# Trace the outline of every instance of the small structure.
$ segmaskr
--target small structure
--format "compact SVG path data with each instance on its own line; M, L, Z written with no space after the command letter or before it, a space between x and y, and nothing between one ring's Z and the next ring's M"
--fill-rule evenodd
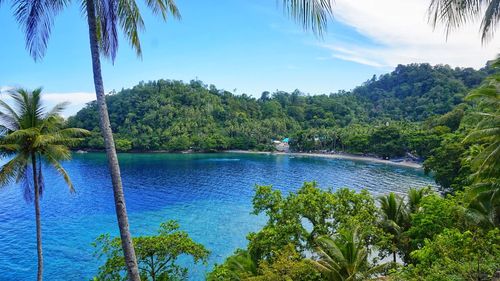
M281 152L289 152L289 138L285 138L280 141L281 140L273 140L274 148L275 146L276 151Z

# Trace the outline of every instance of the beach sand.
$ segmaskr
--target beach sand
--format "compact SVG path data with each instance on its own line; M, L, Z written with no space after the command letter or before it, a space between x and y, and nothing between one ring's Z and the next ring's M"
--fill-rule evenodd
M422 165L419 163L408 161L395 162L388 160L381 159L373 157L353 155L349 154L337 154L315 153L300 153L270 152L255 151L237 150L228 150L224 152L233 153L261 154L272 155L284 155L302 157L318 157L334 159L340 159L362 161L376 163L407 167L412 168L418 169L422 169Z

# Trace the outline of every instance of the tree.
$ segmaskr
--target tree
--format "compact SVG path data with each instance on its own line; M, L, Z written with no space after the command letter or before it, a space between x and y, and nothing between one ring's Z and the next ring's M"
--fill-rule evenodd
M469 133L463 141L465 143L472 142L484 144L484 148L476 155L472 161L473 168L477 171L476 174L481 179L494 177L500 174L500 72L486 78L482 85L470 93L466 98L470 100L478 100L482 110L477 113L481 118L474 129ZM495 63L495 68L500 69L500 58Z
M426 239L424 246L420 249L415 251L411 254L416 261L414 266L402 268L401 278L396 280L461 280L495 280L491 278L498 269L498 257L500 254L500 236L499 229L497 228L487 232L479 231L475 232L469 231L461 231L457 229L446 229L432 240Z
M460 198L449 195L445 198L433 193L424 197L421 201L419 210L415 213L411 215L411 226L405 233L410 239L411 247L413 250L421 248L423 246L426 239L433 239L435 235L440 233L447 228L457 228L459 229L464 228L464 210L461 206Z
M179 230L179 224L175 221L169 221L161 224L158 234L154 236L141 236L133 239L136 251L140 275L143 280L161 281L174 280L183 280L187 278L187 269L176 264L177 259L183 255L188 255L192 257L195 263L201 262L206 263L209 252L204 246L192 240L186 232ZM101 235L93 244L97 249L96 253L98 257L106 256L106 260L105 264L99 268L99 273L96 280L122 280L126 275L127 269L121 248L121 243L120 238L111 239L109 235Z
M471 192L474 196L469 203L467 211L468 216L474 224L486 229L494 228L500 226L500 189L497 187L493 188L487 184L485 191L482 185L478 185L474 186L474 190Z
M403 233L406 227L408 218L404 202L402 198L392 192L387 195L379 197L380 208L382 212L382 222L381 220L382 227L386 232L392 235L392 242L391 249L393 256L393 262L396 263L396 257L398 249L400 245Z
M461 141L459 135L447 135L442 139L440 146L432 150L431 156L424 161L423 165L426 173L433 171L435 181L439 184L441 189L446 192L451 192L463 189L464 185L462 184L464 180L465 170L462 164L462 156L465 152L464 144Z
M385 158L395 157L404 155L405 149L404 144L402 140L401 133L399 129L393 126L382 126L376 130L371 137L370 142L373 150L379 155Z
M47 165L54 169L62 176L69 188L70 192L75 191L69 176L60 163L61 160L68 160L71 156L68 146L74 145L82 137L88 133L85 129L64 128L63 120L58 114L66 107L65 103L58 104L48 112L44 112L44 108L41 102L41 93L43 89L39 88L31 92L23 89L19 89L10 93L13 103L13 108L4 101L0 101L0 129L2 133L0 140L0 154L11 159L0 168L0 187L5 186L12 182L23 184L26 200L34 200L35 212L38 263L37 268L37 280L43 280L43 261L40 198L44 189L43 164Z
M429 186L424 188L419 188L421 189L414 188L410 188L407 194L407 198L406 211L408 215L410 215L418 211L423 198L430 193L431 190Z
M291 281L289 280L298 281L319 281L323 279L318 271L310 260L304 258L294 249L293 245L288 245L274 254L276 258L271 261L265 260L259 264L259 275L248 279L250 281Z
M142 51L139 36L139 32L144 26L140 11L135 0L82 0L82 5L86 14L89 31L89 38L92 61L94 83L98 105L100 126L104 141L113 188L116 211L123 249L130 279L135 281L140 279L129 227L128 219L119 166L107 107L101 70L101 55L114 61L118 48L118 29L121 28L125 36L136 53L141 57ZM41 1L12 0L15 7L15 14L18 21L23 27L26 39L26 47L35 60L42 58L45 52L54 18L69 2L65 0ZM310 29L321 35L327 25L328 17L332 15L332 5L330 1L324 0L283 0L283 4L288 14L294 19L302 24L305 29ZM169 15L179 19L180 14L173 0L146 0L146 5L157 15L166 20Z
M486 42L493 37L497 25L500 18L500 2L496 1L487 1L483 0L475 1L447 0L432 0L429 9L429 17L432 24L436 26L440 23L444 24L448 35L453 30L461 27L465 24L478 18L482 18L481 25L481 36L482 42Z
M121 28L132 47L136 50L137 55L141 56L141 47L139 37L139 31L144 25L138 6L134 0L115 1L111 0L82 0L82 5L86 14L89 31L89 38L92 62L94 82L99 112L99 117L101 132L103 136L113 188L116 212L126 263L129 269L130 280L140 280L130 232L118 160L106 103L101 68L100 56L102 55L114 61L118 47L118 28ZM45 52L54 18L69 2L64 0L46 1L36 1L12 0L17 20L22 26L25 32L26 46L31 56L36 60L42 58ZM156 14L161 16L165 21L170 14L179 19L180 15L172 0L158 1L146 1L147 6Z
M226 259L223 264L215 265L214 270L207 275L207 281L228 280L240 280L257 275L257 266L250 254L247 250L237 249L234 254Z
M318 269L328 281L361 280L365 280L369 277L386 269L389 265L385 263L373 266L368 263L368 253L364 244L357 234L357 229L344 231L335 237L322 236L315 240L317 245L314 251L318 258L312 260L315 265Z

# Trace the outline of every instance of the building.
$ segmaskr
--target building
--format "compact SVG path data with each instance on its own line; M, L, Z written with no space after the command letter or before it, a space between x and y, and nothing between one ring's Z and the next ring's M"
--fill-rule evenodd
M281 140L273 140L274 148L275 146L276 151L281 152L289 152L289 138L285 138L280 141Z

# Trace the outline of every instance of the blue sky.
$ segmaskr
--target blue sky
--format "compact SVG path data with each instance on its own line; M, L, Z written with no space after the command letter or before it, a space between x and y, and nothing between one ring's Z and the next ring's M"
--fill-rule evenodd
M335 92L340 89L351 89L374 75L389 72L399 63L424 62L479 67L498 53L498 40L482 47L477 32L473 27L460 31L446 41L441 31L433 31L424 18L427 1L419 0L398 1L392 0L339 0L335 1L336 15L323 39L319 39L302 29L283 14L282 10L274 0L177 0L182 16L182 21L171 20L165 23L153 17L149 11L142 9L147 29L142 33L143 59L138 59L123 39L115 64L104 60L103 71L106 91L117 90L135 85L142 80L168 79L189 80L197 78L209 84L232 91L258 96L265 90L273 91L277 89L289 91L298 89L311 94ZM66 99L74 102L68 114L72 113L93 97L93 85L86 23L76 3L57 17L45 58L36 64L24 49L24 37L13 18L8 2L0 7L1 45L0 89L21 86L30 88L44 86L48 104Z

